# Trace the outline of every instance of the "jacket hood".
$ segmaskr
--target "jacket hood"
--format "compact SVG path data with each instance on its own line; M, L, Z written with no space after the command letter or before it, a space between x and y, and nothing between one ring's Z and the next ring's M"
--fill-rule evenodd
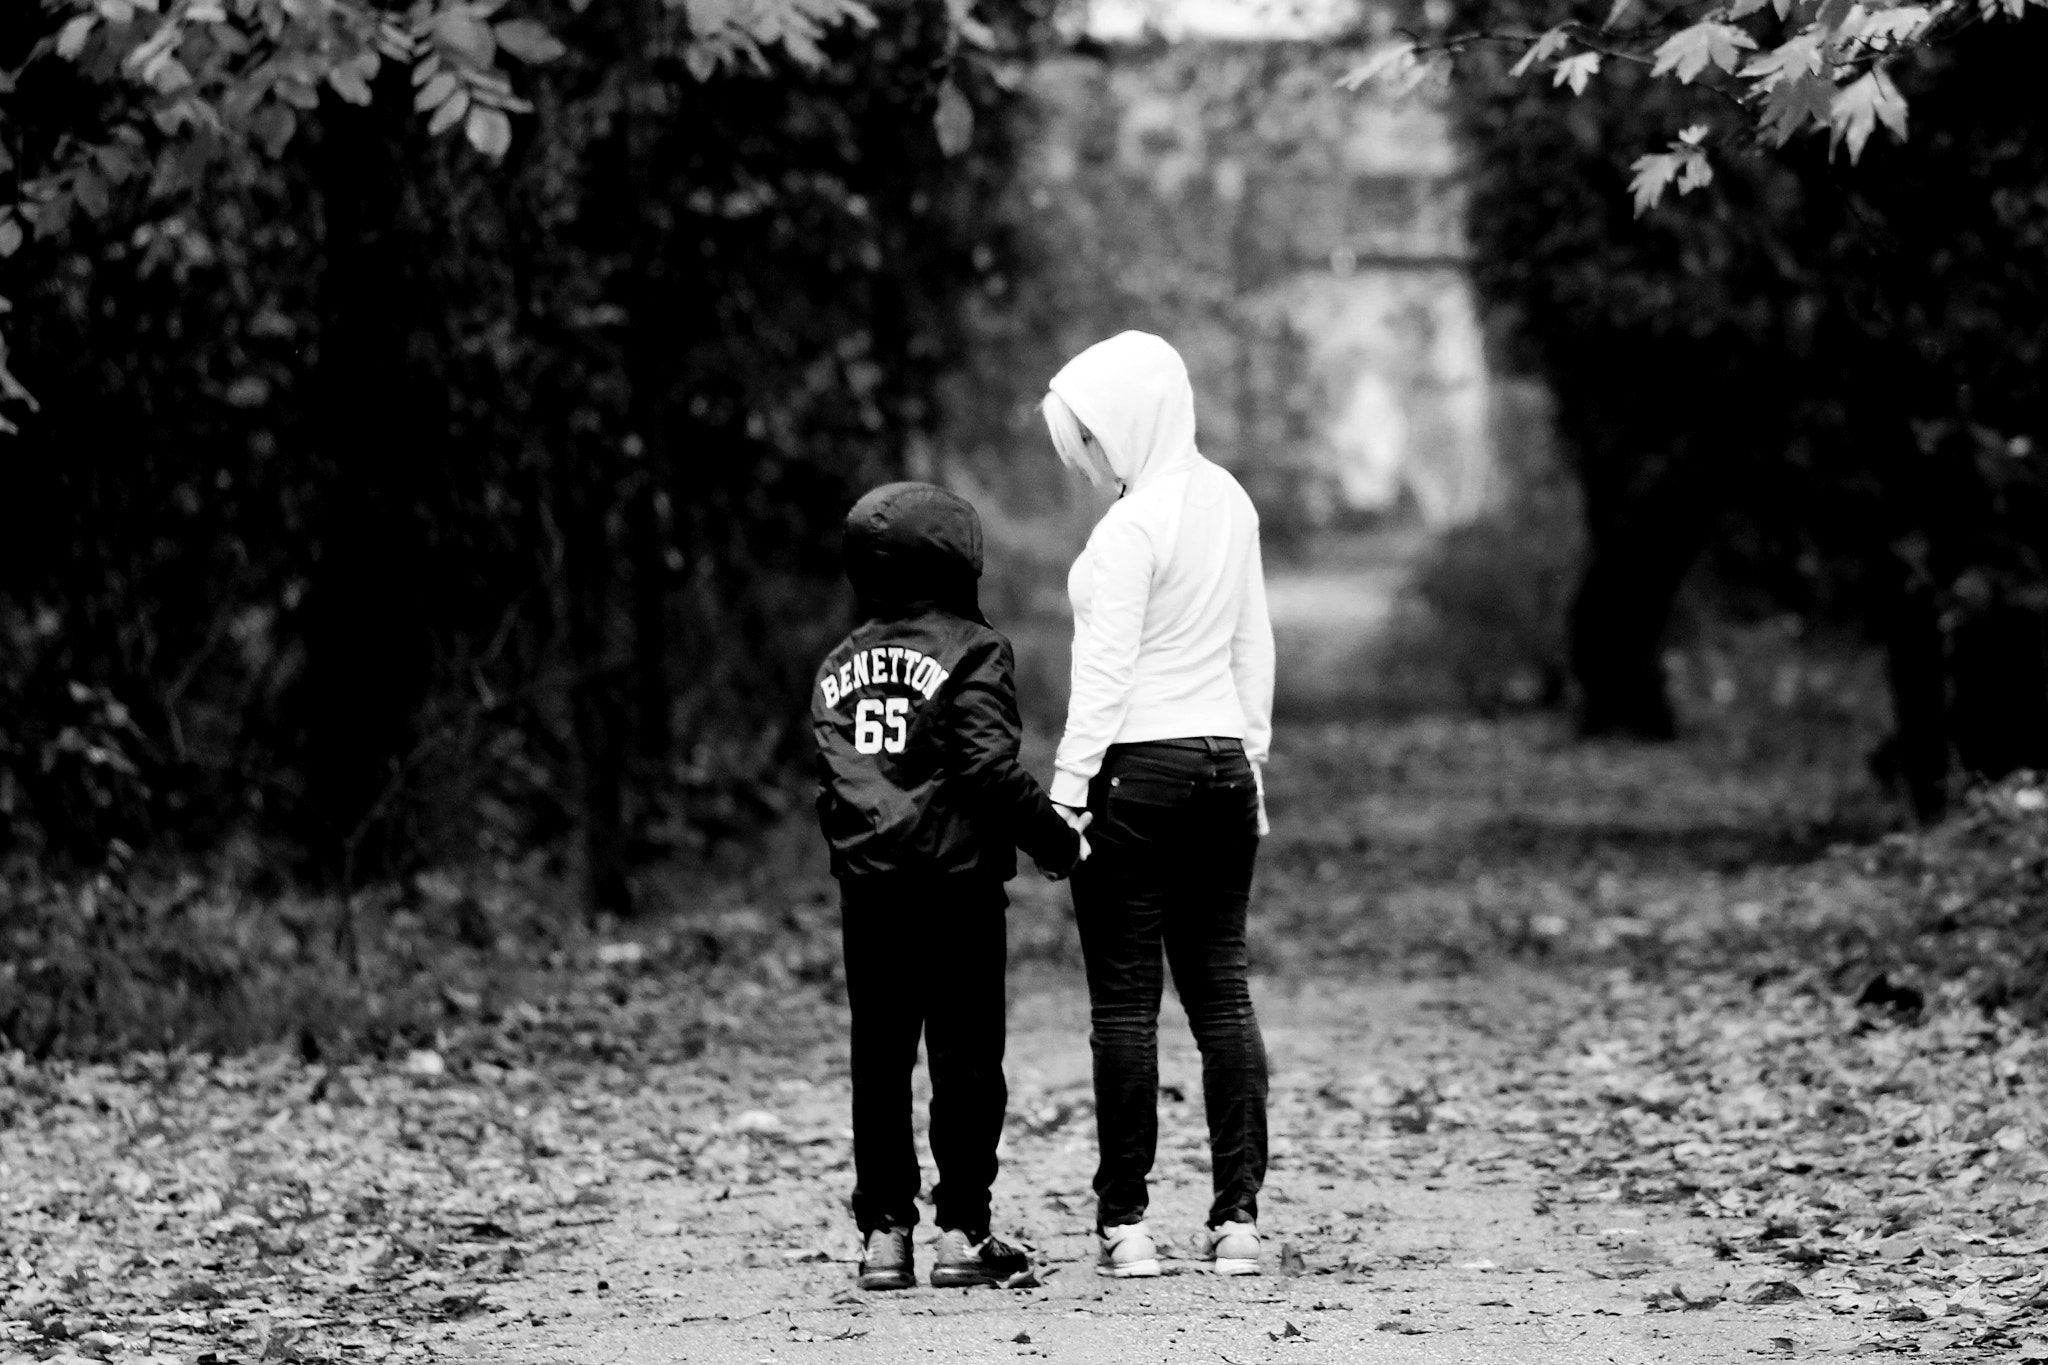
M876 487L858 500L846 517L843 552L845 568L863 617L899 616L916 607L934 606L986 625L979 606L977 584L983 565L983 532L978 514L969 502L946 489L928 483L898 482Z
M1146 332L1126 331L1086 348L1059 371L1049 385L1101 444L1114 474L1130 489L1199 458L1192 388L1183 359L1166 340Z

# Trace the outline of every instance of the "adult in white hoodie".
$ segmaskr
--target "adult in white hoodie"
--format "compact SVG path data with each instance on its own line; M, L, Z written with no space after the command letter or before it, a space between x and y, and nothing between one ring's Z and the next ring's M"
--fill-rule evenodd
M1100 1161L1097 1172L1099 1269L1118 1276L1158 1274L1158 1260L1144 1222L1157 1137L1157 1024L1163 952L1201 1052L1214 1188L1207 1249L1217 1271L1246 1274L1258 1270L1257 1199L1266 1168L1266 1057L1246 984L1246 917L1258 839L1265 831L1261 770L1269 749L1274 661L1254 507L1235 479L1197 450L1192 389L1181 357L1158 336L1127 331L1084 350L1054 377L1043 409L1060 459L1101 486L1121 489L1069 573L1075 628L1070 705L1051 795L1093 845L1072 886L1089 983Z

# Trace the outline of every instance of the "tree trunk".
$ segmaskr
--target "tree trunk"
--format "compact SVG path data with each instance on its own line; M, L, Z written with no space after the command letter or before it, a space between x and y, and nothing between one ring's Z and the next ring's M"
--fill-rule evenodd
M1946 808L1949 764L1948 717L1945 651L1939 616L1930 587L1907 584L1897 593L1883 634L1887 661L1887 680L1893 703L1893 732L1872 760L1879 777L1901 787L1917 817L1923 821L1937 820Z
M1586 736L1615 735L1654 740L1672 739L1677 731L1662 661L1664 638L1677 592L1701 548L1701 517L1676 511L1682 500L1660 490L1588 518L1589 559L1568 616L1570 666L1580 694L1579 727ZM1588 489L1589 514L1595 499Z
M663 140L672 130L656 112L664 102L637 98L659 87L654 59L673 20L652 0L633 0L627 8L628 58L622 79L627 93L618 123L622 203L630 222L624 236L628 257L621 302L626 310L627 438L634 465L623 511L632 639L630 720L620 707L619 782L634 781L642 818L658 804L673 746L670 604L665 490L671 486L675 466L670 436L674 376L678 372L674 283L669 274L672 218L663 197L674 192L662 162ZM630 746L622 728L630 722ZM623 841L615 854L624 859Z
M2048 639L2040 612L2002 601L1968 617L1953 629L1949 640L1950 730L1959 767L1974 776L1995 780L2021 769L2048 770Z
M636 910L625 873L623 799L626 770L626 728L615 685L612 640L613 559L606 531L605 484L589 470L574 470L554 484L560 541L558 603L572 679L569 699L582 860L583 896L587 913L630 916Z
M2034 573L2008 539L2009 512L1977 460L1972 438L1960 437L1922 449L1917 435L1893 438L1898 452L1885 534L1874 550L1894 586L1882 626L1894 712L1894 732L1872 761L1880 776L1901 785L1920 820L1938 819L1948 808L1952 773L1996 781L2019 769L2048 769L2048 617L2021 587Z
M626 526L632 578L634 750L650 782L659 782L670 757L673 739L672 694L668 665L670 638L667 583L670 577L667 559L668 541L661 514L660 491L651 478L643 481L628 506Z
M1670 739L1675 733L1675 718L1669 702L1660 654L1661 639L1671 603L1669 595L1659 602L1646 588L1634 557L1624 547L1596 543L1569 614L1571 668L1580 692L1579 729L1588 736L1623 735L1648 739Z
M420 445L436 416L406 371L408 253L401 238L397 141L377 111L329 107L320 125L314 163L321 200L324 257L314 431L326 478L316 515L317 564L300 611L307 658L299 710L304 726L308 842L317 866L352 879L364 861L388 862L391 853L375 826L412 747L417 708L431 681L435 655L426 604L433 580L411 488L434 454Z

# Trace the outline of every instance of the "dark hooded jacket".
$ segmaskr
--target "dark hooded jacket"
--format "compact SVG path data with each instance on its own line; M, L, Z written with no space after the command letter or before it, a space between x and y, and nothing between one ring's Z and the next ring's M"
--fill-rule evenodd
M821 664L812 693L812 718L818 753L818 811L837 877L893 873L976 874L1006 880L1016 872L1014 848L1022 846L1044 870L1064 875L1078 857L1079 838L1057 815L1042 787L1018 762L1020 728L1010 643L988 625L979 608L977 586L982 564L982 527L970 503L941 488L923 483L894 483L872 490L854 506L845 523L844 563L863 619Z

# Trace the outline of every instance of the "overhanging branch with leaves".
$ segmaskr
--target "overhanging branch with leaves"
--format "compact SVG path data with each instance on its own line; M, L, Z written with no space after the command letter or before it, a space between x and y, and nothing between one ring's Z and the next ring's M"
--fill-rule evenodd
M1856 162L1879 128L1902 140L1908 133L1908 107L1887 68L1911 51L1943 43L1965 28L1987 21L2020 19L2037 0L1941 0L1933 4L1878 0L1728 0L1711 6L1683 5L1652 13L1643 0L1614 0L1603 19L1571 19L1540 32L1406 34L1375 49L1341 79L1346 88L1372 86L1401 95L1448 80L1453 62L1480 44L1512 43L1523 49L1509 74L1519 79L1548 72L1554 85L1582 96L1610 60L1645 66L1653 77L1721 93L1744 116L1743 135L1753 143L1778 148L1804 133L1824 133ZM1649 211L1674 188L1680 195L1712 183L1712 128L1695 123L1664 149L1637 157L1630 186L1637 214Z
M538 19L506 14L506 0L421 0L405 6L371 0L42 0L48 28L19 69L0 73L0 174L12 182L0 194L0 258L14 255L30 240L60 237L78 214L100 219L123 193L164 204L196 189L221 159L285 155L306 116L330 95L356 107L371 103L373 83L389 65L409 70L415 108L433 136L460 133L476 152L495 161L513 145L513 118L532 108L517 91L517 71L556 61L567 49ZM808 67L821 63L824 35L844 23L872 26L874 17L860 0L657 0L675 27L671 53L700 81L727 69L764 69L777 51ZM116 112L102 127L61 137L50 152L29 165L11 104L24 72L40 63L63 63L108 92ZM4 336L0 336L0 401L33 410L34 399L9 368ZM569 0L574 12L628 0ZM0 432L16 429L0 414Z

